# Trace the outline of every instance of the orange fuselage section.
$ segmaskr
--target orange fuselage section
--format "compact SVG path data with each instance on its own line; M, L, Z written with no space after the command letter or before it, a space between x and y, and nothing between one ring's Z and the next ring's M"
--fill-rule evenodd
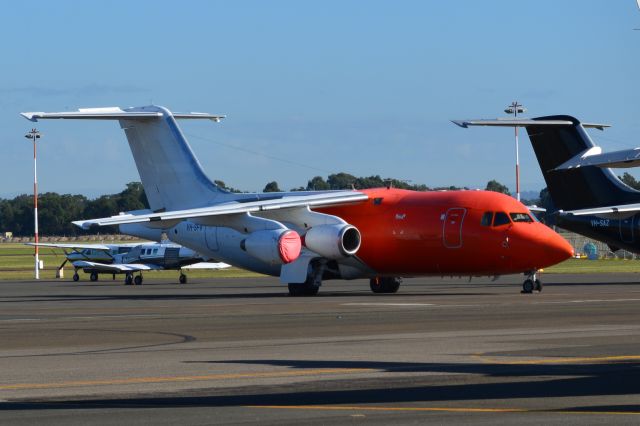
M526 272L546 267L560 262L572 256L574 251L567 241L545 225L532 219L528 210L525 206L511 197L493 192L468 190L456 191L419 192L396 189L381 188L361 191L369 195L369 200L363 203L318 209L325 213L335 215L358 228L362 236L362 244L356 256L378 274L398 276L423 275L495 275Z

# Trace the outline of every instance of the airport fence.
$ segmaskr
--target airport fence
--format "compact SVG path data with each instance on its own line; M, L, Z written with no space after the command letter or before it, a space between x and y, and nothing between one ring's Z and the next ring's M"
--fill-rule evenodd
M576 257L580 256L581 257L586 255L585 245L592 244L596 246L598 258L605 259L611 259L615 258L624 259L639 259L639 256L626 250L622 250L612 251L607 244L602 242L591 239L582 235L567 231L558 228L554 229L569 242L573 246Z

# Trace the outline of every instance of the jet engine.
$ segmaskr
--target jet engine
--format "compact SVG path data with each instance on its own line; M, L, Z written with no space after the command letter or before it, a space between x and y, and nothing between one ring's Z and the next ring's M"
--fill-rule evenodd
M332 225L323 225L315 226L308 230L304 238L305 246L312 251L328 259L338 259L354 255L360 247L361 241L361 234L357 228L348 224L334 224Z
M241 242L241 248L250 255L269 264L285 264L293 262L299 257L301 250L301 240L298 233L289 229L278 229L274 230L257 231L250 234Z
M130 224L123 224L119 225L119 232L125 234L134 236L152 241L160 242L162 237L162 229L153 229L139 223L134 223Z

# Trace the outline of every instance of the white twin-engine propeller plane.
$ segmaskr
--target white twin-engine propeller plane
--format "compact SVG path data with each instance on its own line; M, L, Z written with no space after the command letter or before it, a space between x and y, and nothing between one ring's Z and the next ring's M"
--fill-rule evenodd
M180 270L179 283L184 284L188 281L183 269L207 269L216 270L231 267L227 264L219 262L205 262L203 257L192 250L169 242L160 242L117 244L30 243L26 244L42 247L48 247L62 249L65 254L65 260L59 268L60 269L69 261L74 267L73 281L78 281L80 277L77 271L82 270L90 275L90 281L97 281L100 274L110 274L115 278L115 274L125 274L125 284L129 285L133 284L140 285L143 281L142 272L156 270Z

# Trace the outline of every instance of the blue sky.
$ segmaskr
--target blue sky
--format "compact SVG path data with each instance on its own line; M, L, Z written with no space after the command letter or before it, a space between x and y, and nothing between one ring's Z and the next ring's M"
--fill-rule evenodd
M515 187L513 138L511 129L459 129L449 119L501 116L505 106L516 99L525 104L531 116L566 113L587 121L609 122L614 128L593 136L607 150L639 146L640 91L638 81L640 34L640 14L634 0L438 1L305 1L266 1L112 1L108 2L50 1L11 2L3 7L0 95L0 198L32 191L32 149L23 135L33 125L18 115L21 111L62 111L86 107L160 104L176 111L197 111L227 114L223 123L180 123L208 175L240 189L260 191L268 181L276 179L284 190L305 184L310 177L343 171L357 175L382 175L432 185L484 186L491 178ZM139 179L124 135L113 122L46 121L35 124L45 136L39 145L38 174L41 190L94 196L122 191L126 182ZM521 181L523 190L539 190L545 185L526 136L521 138Z

